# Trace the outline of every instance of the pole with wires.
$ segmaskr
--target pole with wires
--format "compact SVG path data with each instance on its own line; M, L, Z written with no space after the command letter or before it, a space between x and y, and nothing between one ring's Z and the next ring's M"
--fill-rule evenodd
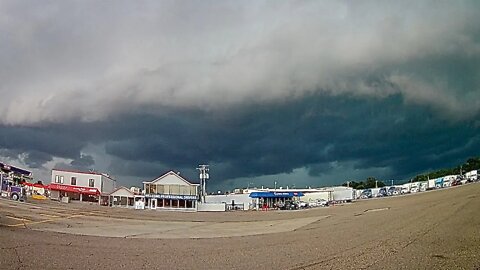
M200 200L201 202L205 203L206 189L206 180L210 179L209 178L209 165L198 165L200 166L196 169L201 173L199 174L200 180Z

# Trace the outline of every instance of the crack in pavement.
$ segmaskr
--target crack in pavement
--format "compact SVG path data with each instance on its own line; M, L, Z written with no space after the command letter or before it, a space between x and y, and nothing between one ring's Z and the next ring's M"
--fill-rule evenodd
M18 262L19 264L19 266L15 269L19 269L23 268L23 263L17 250L16 248L17 247L13 248L15 254Z

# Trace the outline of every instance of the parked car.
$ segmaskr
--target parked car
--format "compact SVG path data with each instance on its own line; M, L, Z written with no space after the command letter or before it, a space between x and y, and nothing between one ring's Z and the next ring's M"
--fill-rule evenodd
M381 187L377 195L375 196L377 197L381 197L388 196L387 190L384 186L382 189Z
M300 201L299 204L299 208L308 208L309 207L309 203L308 202Z
M286 201L283 205L279 206L279 209L282 210L295 210L299 209L299 204L297 202L291 201Z
M329 202L326 200L320 199L322 200L317 200L317 205L320 206L325 207L329 205Z
M462 184L461 180L457 180L459 179L455 180L451 182L451 186L453 186L462 185Z
M318 201L310 201L308 204L309 207L318 207L319 206L317 202Z
M361 199L365 199L372 198L372 190L370 189L366 189L361 193L360 198Z

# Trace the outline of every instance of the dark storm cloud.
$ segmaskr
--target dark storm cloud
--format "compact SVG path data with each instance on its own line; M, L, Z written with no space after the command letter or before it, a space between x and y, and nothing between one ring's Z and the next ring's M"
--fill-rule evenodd
M180 165L173 167L167 167L162 160L154 161L150 162L133 159L133 160L130 159L114 158L111 165L109 169L117 175L129 176L137 178L138 180L147 181L151 180L160 175L170 170L177 170L181 168Z
M35 151L29 151L26 156L23 160L28 167L33 168L41 168L45 163L50 161L53 159L51 154Z
M58 130L53 126L49 126L41 128L2 126L0 128L0 149L7 149L11 152L16 154L17 158L23 153L27 154L25 161L28 165L35 166L32 168L37 168L42 164L51 160L53 156L68 158L73 158L77 156L79 152L84 146L85 141L83 141L76 136L72 136L72 133L64 132L62 129ZM11 155L5 155L7 156L14 157Z
M143 116L123 118L122 121L133 122L134 131L124 130L124 126L113 123L109 128L117 134L123 134L124 138L106 143L107 153L125 160L140 161L150 164L162 164L162 168L192 168L202 161L218 164L217 170L212 170L212 174L221 179L284 173L292 172L295 168L306 167L310 169L310 174L319 176L335 168L329 163L355 161L358 168L382 167L391 167L397 177L405 177L415 172L450 164L479 151L477 131L473 121L449 121L438 117L429 110L420 106L406 105L400 96L374 100L341 96L333 97L322 95L314 95L304 99L266 105L252 104L247 108L243 107L231 110L227 113L223 111L203 112L182 111L172 112L165 117ZM453 151L458 148L463 150Z
M79 157L70 162L70 166L71 165L77 168L89 168L95 164L95 162L92 156L88 155L81 154Z
M114 175L135 177L141 180L151 179L170 169L180 171L190 179L198 178L194 169L200 162L212 164L212 181L219 186L222 181L242 177L252 177L289 173L298 168L306 168L311 176L321 178L333 171L348 168L352 170L364 170L370 168L388 168L386 177L398 179L408 177L417 172L451 165L479 152L480 148L478 127L473 120L453 121L439 117L429 109L418 105L410 105L399 95L378 99L359 97L319 95L315 94L304 98L269 104L254 102L246 106L233 107L229 110L214 110L207 112L199 110L163 110L162 116L147 114L133 114L120 116L105 122L73 123L49 126L50 134L62 133L62 137L56 137L57 148L68 147L71 140L75 139L77 147L65 152L58 152L54 155L72 159L71 164L59 164L65 166L80 165L84 168L94 165L93 157L81 153L81 146L90 143L104 142L106 154L111 157L112 162L108 170ZM15 141L27 154L53 143L48 136L36 136L37 129L23 129L23 140ZM38 140L24 140L32 136Z
M78 157L67 163L62 161L63 162L57 162L53 167L54 169L71 170L88 171L92 170L97 171L95 167L95 162L93 157L89 155L80 154Z

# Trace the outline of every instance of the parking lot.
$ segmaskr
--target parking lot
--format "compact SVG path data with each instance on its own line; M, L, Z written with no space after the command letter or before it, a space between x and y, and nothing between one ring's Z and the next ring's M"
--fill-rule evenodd
M24 203L0 199L0 263L2 269L164 269L372 269L477 269L480 265L478 251L480 247L480 183L412 195L360 201L350 204L294 211L248 211L220 213L187 213L131 210L76 203L64 204L49 201Z

